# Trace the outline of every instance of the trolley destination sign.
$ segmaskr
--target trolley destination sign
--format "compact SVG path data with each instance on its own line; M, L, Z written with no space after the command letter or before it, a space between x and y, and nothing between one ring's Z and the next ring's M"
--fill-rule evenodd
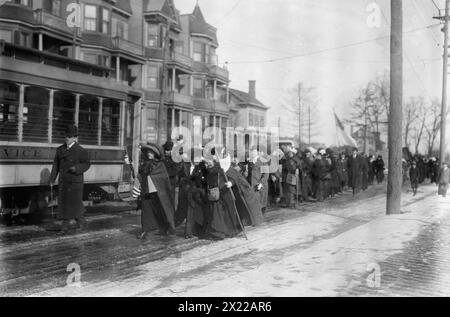
M56 152L56 148L35 147L23 146L0 146L0 162L4 163L10 161L23 161L27 162L34 161L52 161ZM96 161L119 162L123 162L123 150L103 150L99 151L95 149L87 149L91 160Z

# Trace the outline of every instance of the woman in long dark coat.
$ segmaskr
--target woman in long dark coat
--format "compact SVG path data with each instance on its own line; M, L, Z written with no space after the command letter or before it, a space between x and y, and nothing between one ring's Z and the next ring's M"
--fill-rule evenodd
M259 199L259 195L256 194L246 179L237 171L233 168L229 168L226 174L228 180L233 184L232 188L234 195L236 199L236 207L242 221L243 225L257 226L262 223L264 219L261 206Z
M205 220L205 238L208 238L216 240L222 240L222 239L236 236L240 231L237 211L234 204L230 191L232 184L225 181L225 173L218 162L208 161L207 164L208 168L207 181L207 191L210 191L214 188L219 188L220 196L216 202L208 198L207 209L207 217Z
M142 202L141 218L142 232L139 238L144 240L148 233L155 229L159 229L159 234L164 235L173 234L175 229L174 218L174 209L172 192L168 174L163 161L161 160L163 151L157 144L148 143L140 146L143 154L143 161L139 169L139 173L137 177L135 186L133 190L133 196L141 194Z
M368 189L368 183L369 163L366 155L364 153L361 157L361 189L364 191Z
M187 184L188 184L187 192L188 194L187 212L185 232L185 238L189 239L195 236L202 237L205 232L205 220L208 209L208 204L206 195L207 179L207 169L205 163L202 161L196 164Z

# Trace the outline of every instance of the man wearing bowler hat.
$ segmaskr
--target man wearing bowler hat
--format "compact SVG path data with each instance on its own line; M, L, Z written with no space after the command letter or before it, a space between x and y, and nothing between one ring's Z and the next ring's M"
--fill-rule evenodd
M73 125L69 125L66 130L66 142L57 149L50 177L50 183L54 184L59 174L58 189L58 218L62 220L61 231L66 232L72 228L77 228L84 229L86 222L84 218L85 208L83 202L83 193L84 179L83 175L90 167L90 162L88 152L77 143L78 131L77 127Z

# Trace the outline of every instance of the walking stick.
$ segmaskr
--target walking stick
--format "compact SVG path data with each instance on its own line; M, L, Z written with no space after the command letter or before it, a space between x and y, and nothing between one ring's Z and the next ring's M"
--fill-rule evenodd
M234 207L238 221L243 233L246 240L248 240L245 229L241 221L239 214L237 210L236 203L235 204L236 199L234 194L232 190L232 188L227 188L229 189L231 194ZM229 182L225 172L223 169L224 173L225 181L227 183Z

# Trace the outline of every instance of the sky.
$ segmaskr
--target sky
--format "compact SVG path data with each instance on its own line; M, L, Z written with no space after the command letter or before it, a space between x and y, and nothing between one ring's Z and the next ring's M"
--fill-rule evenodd
M259 100L269 107L268 124L276 127L280 117L283 134L297 134L292 115L286 111L284 105L292 100L290 92L300 81L308 87L314 87L317 103L314 111L318 120L319 131L315 141L329 144L334 137L335 128L333 111L343 119L350 117L350 103L358 95L358 91L369 81L389 68L390 0L198 0L200 7L207 22L217 28L219 63L228 63L232 88L248 91L248 80L256 80L256 93ZM412 96L423 96L428 100L441 97L442 75L443 34L438 21L432 18L438 14L437 6L444 9L444 0L404 0L404 100ZM374 2L381 8L379 25L370 27L367 20L371 14L366 7ZM192 12L197 0L176 0L174 5L182 14Z

